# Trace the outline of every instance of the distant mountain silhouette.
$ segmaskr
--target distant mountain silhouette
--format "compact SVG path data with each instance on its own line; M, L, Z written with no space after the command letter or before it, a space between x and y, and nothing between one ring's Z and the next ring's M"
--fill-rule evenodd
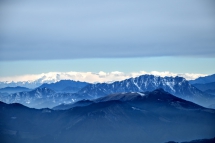
M56 91L57 92L67 92L74 93L78 91L85 86L89 84L90 83L77 81L69 80L62 80L60 81L59 81L55 83L51 83L49 84L45 83L40 86L40 88L47 87L45 88L49 88Z
M202 77L200 77L194 80L193 80L188 81L192 84L203 84L208 83L215 82L215 74L213 74L208 76Z
M30 91L31 89L23 87L18 86L16 87L8 87L2 88L1 87L0 92L5 93L3 92L9 93L13 93L26 91Z
M193 84L193 86L194 86L200 90L206 92L204 91L211 90L215 90L215 82L209 82L211 83L207 83L199 84L201 83Z

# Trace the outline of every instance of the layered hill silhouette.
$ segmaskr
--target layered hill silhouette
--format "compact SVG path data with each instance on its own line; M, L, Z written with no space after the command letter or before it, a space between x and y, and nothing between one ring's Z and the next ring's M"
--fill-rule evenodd
M48 107L51 108L57 105L61 104L65 104L72 103L79 100L88 99L94 99L106 96L110 94L122 93L131 92L141 92L152 91L158 88L162 88L166 91L174 95L183 99L191 101L206 107L212 107L215 101L215 97L212 90L210 90L206 93L198 89L194 86L190 84L187 80L181 77L159 77L151 75L144 75L134 78L130 78L122 81L118 81L111 83L103 83L91 84L77 81L65 80L50 84L44 84L38 88L31 91L28 91L11 94L4 94L0 93L0 101L7 103L20 103L25 105L29 107L40 108Z
M215 135L215 110L205 108L196 104L174 96L171 94L161 89L158 89L151 92L139 93L141 92L125 93L115 94L93 100L91 103L80 106L80 104L66 110L36 109L32 109L16 103L10 104L0 103L0 116L3 117L0 121L0 136L3 141L16 143L39 142L53 143L57 142L66 143L72 142L83 143L88 142L101 143L99 142L107 143L111 142L116 143L121 142L128 143L133 142L137 143L148 142L152 143L165 142L172 140L179 141L192 140L202 138L213 138Z

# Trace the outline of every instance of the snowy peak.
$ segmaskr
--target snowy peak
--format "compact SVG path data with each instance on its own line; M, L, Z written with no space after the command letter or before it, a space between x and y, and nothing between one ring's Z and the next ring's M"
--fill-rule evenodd
M159 77L152 75L143 75L139 77L133 79L133 83L141 92L141 90L143 91L147 91L145 90L151 91L157 88L163 88L168 91L175 92L175 90L174 86L176 86L178 84L182 84L187 81L184 78L180 77L178 77L178 76L174 78L172 77Z
M162 77L151 75L143 75L135 78L131 78L121 81L114 82L110 84L105 83L99 84L90 84L81 89L78 93L78 94L88 96L92 98L97 98L112 94L122 93L133 92L143 92L157 90L155 89L161 88L165 91L170 93L180 98L194 102L203 106L208 106L208 104L210 104L214 103L215 98L211 95L203 92L198 89L189 83L185 78L176 76L177 77Z
M91 96L99 97L104 96L110 94L125 92L139 92L152 91L159 88L163 88L166 91L175 95L175 94L179 96L192 96L194 92L195 93L199 92L196 88L189 84L189 82L185 79L181 77L160 77L152 75L144 75L134 78L127 79L122 81L119 81L109 84L104 83L100 84L92 84L85 87L81 90L80 89L79 94L87 94Z

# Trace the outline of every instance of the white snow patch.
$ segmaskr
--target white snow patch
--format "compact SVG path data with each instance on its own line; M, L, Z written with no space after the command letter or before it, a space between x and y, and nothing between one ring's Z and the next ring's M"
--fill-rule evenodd
M134 83L134 78L133 81L133 82L136 87L140 90L141 90L137 83L135 81Z
M146 95L140 92L136 92L140 95L143 96L144 96Z
M170 82L167 81L165 82L167 86L168 85L173 92L175 92L174 85L175 83L174 82Z

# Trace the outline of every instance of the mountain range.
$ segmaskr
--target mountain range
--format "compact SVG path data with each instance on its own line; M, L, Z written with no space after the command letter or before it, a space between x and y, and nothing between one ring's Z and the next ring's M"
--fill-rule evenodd
M54 110L46 108L42 109L32 109L17 103L7 104L0 102L0 114L1 118L0 123L0 137L3 142L24 143L34 143L38 142L55 143L67 143L71 142L76 143L84 143L88 142L99 143L116 143L120 142L127 143L133 142L137 143L148 142L152 143L165 142L173 140L178 141L192 140L202 138L213 138L215 135L215 110L206 108L174 96L161 89L158 89L151 92L142 92L122 93L110 95L93 100L92 103L84 106L75 106L66 110Z
M1 102L2 101L6 103L20 103L26 106L34 108L42 108L49 107L49 108L53 107L62 103L71 103L81 99L88 98L74 93L58 93L51 89L44 87L42 88L37 88L31 91L25 92L20 92L7 95L0 95Z
M58 87L54 87L56 84L60 86L62 85L62 82L66 84L73 84L73 85L75 84L79 86L81 86L88 83L84 82L75 81L72 83L73 80L58 80L54 78L55 79L46 79L46 77L42 77L37 80L33 81L23 81L13 82L15 81L10 82L6 81L7 82L0 82L0 88L11 87L17 87L17 86L29 88L31 89L38 88L38 87L43 85L43 84L56 88ZM64 90L62 89L57 89L60 90ZM47 80L44 80L45 79Z
M111 83L102 83L92 84L84 82L75 81L69 80L62 80L58 82L49 84L47 83L43 84L39 87L31 91L27 91L15 93L0 93L0 101L8 103L20 103L28 107L41 108L47 107L51 108L57 105L65 103L72 103L79 100L86 99L94 99L100 97L106 96L110 94L120 93L135 92L139 92L152 91L158 88L162 88L166 91L176 96L199 104L206 107L213 107L215 102L215 97L213 93L212 85L207 93L200 90L198 86L195 87L196 84L192 85L185 79L181 77L160 77L152 75L144 75L134 78L130 78L122 81L118 81Z
M152 91L158 88L162 88L166 91L178 97L195 102L202 105L207 106L210 104L214 103L214 96L211 95L203 92L192 85L185 79L181 77L159 77L152 75L144 75L134 78L130 78L122 81L118 81L108 84L106 83L90 84L81 89L78 93L78 94L88 96L94 98L105 96L110 94L128 92L139 92Z
M84 98L88 98L81 95L75 94L75 93L83 87L89 84L85 82L74 81L70 80L61 80L61 81L54 83L48 84L46 83L35 89L31 90L27 88L21 87L8 87L0 89L0 91L10 91L6 94L0 93L0 101L2 101L6 103L20 103L26 106L36 108L43 108L48 107L50 108L57 105L64 103L70 103ZM15 94L14 91L18 91Z

